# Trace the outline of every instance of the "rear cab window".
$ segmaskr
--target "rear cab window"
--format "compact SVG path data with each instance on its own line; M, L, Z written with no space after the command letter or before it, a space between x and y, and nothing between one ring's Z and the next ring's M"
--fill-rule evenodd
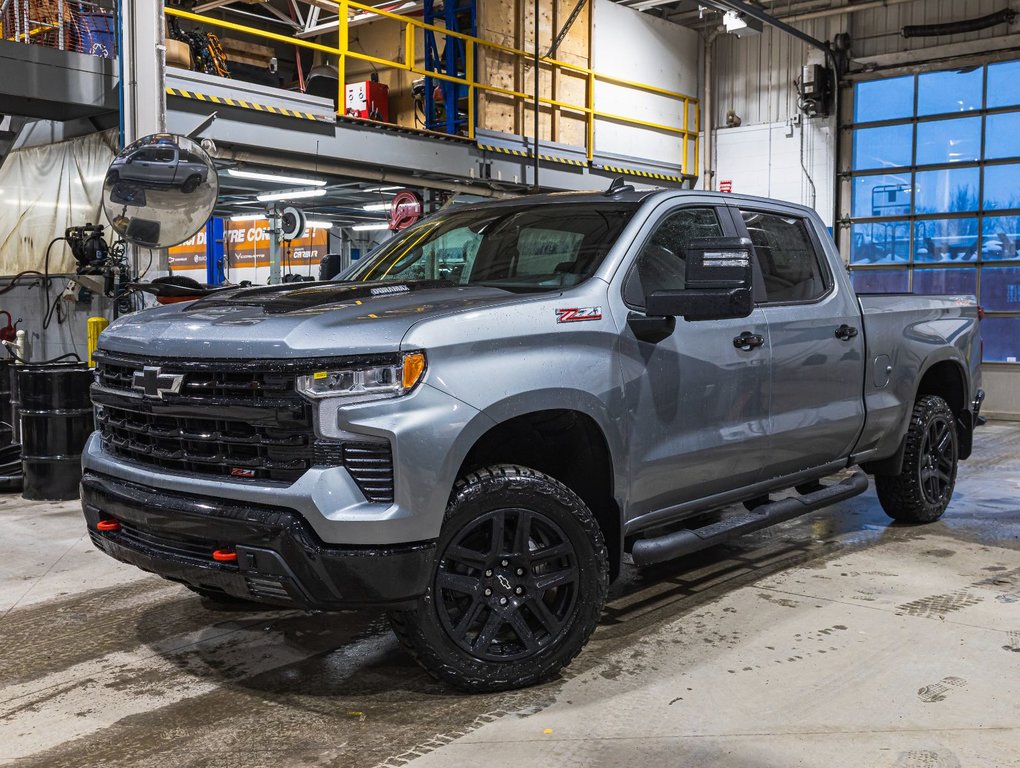
M832 287L832 278L810 233L807 220L800 216L744 209L740 209L740 215L748 231L764 281L766 295L764 303L809 303L822 298Z

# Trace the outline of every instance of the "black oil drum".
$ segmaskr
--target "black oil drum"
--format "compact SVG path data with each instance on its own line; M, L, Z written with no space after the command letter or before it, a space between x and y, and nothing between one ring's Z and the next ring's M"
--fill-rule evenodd
M93 372L83 363L32 365L18 366L16 386L21 432L24 477L23 498L34 500L70 500L78 497L81 477L81 454L87 439L94 428L94 418L89 389L93 379Z
M13 363L11 359L0 360L0 449L10 446L14 442L13 417L11 382Z

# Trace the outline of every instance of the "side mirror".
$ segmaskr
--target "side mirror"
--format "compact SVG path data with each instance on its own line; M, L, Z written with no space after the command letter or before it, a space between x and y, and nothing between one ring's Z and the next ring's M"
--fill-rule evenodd
M715 238L693 240L685 251L686 261L685 290L656 290L646 297L646 314L650 316L681 317L689 321L741 318L749 316L753 310L753 298L752 243L746 238Z
M214 211L219 191L216 169L210 157L199 144L185 137L172 134L154 134L143 138L124 148L107 172L103 193L103 206L107 218L118 235L127 241L148 248L164 248L179 244L193 236L204 226ZM144 163L131 170L124 166L132 163L135 152L144 147L173 149L175 157L187 152L206 168L205 174L194 173L182 180L175 174L168 178L163 168L144 168Z

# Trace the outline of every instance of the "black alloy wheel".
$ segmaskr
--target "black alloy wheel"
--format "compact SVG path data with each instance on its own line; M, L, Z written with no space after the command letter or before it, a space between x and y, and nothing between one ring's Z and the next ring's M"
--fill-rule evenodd
M412 609L390 612L390 622L399 640L432 676L466 691L485 692L521 688L551 679L579 653L596 627L605 602L609 576L609 559L600 525L585 503L569 488L538 470L502 463L467 474L454 485L439 539L432 581Z
M576 601L578 573L576 555L568 538L556 523L540 513L528 509L513 508L490 511L461 530L441 554L434 585L439 616L444 628L457 645L476 658L492 661L508 661L533 655L558 637L564 628Z
M956 451L954 427L950 418L940 412L930 420L925 430L920 449L919 481L926 500L931 504L941 504L952 489L955 472Z

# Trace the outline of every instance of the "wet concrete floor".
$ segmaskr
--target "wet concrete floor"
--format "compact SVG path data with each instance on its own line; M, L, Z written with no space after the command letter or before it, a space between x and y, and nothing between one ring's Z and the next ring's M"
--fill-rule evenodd
M593 640L559 680L526 691L468 697L433 681L399 648L380 614L308 615L291 611L225 611L179 587L110 560L91 547L76 503L52 504L0 497L0 764L36 766L405 766L613 766L632 765L941 768L1020 765L1020 424L991 423L979 432L973 459L962 465L955 499L943 520L923 528L891 525L871 491L854 500L675 563L642 572L626 567Z

